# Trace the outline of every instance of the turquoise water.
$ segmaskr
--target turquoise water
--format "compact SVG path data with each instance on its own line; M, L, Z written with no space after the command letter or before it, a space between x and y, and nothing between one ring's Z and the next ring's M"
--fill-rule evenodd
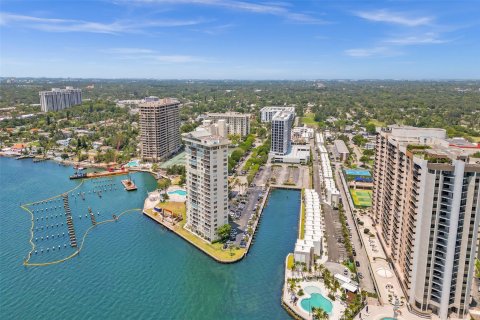
M333 306L331 302L322 295L318 293L312 293L310 298L303 299L300 303L302 308L307 312L311 311L313 307L319 307L325 311L330 314L332 312Z
M30 248L29 240L30 216L18 206L32 200L40 200L65 191L77 185L79 181L71 181L66 177L73 172L73 168L60 166L52 162L42 162L33 164L31 160L17 160L0 158L0 180L2 184L0 215L0 308L3 319L236 319L290 319L280 305L284 259L295 243L300 196L300 192L283 190L274 191L266 208L255 243L246 259L237 264L225 265L216 263L178 237L162 228L144 216L135 212L122 216L118 222L105 224L94 228L87 237L81 254L67 262L46 267L23 267L22 262ZM114 202L109 202L112 212L142 206L146 192L156 188L154 179L149 174L137 173L132 176L139 189L137 193L125 192L119 184ZM100 198L90 197L89 202L91 207L107 209Z
M385 317L380 320L398 320L395 318L389 317Z
M126 166L129 167L135 167L139 165L139 160L133 160L129 162L128 162Z
M184 196L188 193L184 190L177 190L173 191L167 193L169 194L174 194L182 196Z
M360 176L371 176L371 174L369 170L353 169L346 169L344 170L347 175Z

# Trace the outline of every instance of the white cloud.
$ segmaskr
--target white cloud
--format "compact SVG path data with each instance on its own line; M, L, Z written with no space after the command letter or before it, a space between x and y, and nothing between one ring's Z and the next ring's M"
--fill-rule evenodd
M361 57L382 56L393 56L401 54L399 53L401 52L394 51L387 47L383 46L376 46L378 47L366 48L357 48L345 50L344 53L349 56L354 57Z
M181 64L197 62L206 62L204 58L188 55L182 55L176 54L168 55L162 54L154 50L145 48L108 48L99 50L101 52L118 59L127 60L141 60L145 62L156 63L177 64Z
M434 19L430 17L415 17L409 16L403 13L393 12L386 10L376 10L374 11L365 11L355 12L355 15L362 18L370 21L379 22L383 22L393 24L397 24L410 27L414 27L419 26L426 25L430 24Z
M108 49L103 49L100 51L104 53L117 54L124 54L128 55L131 54L146 54L153 53L154 51L150 49L136 48L110 48Z
M12 25L45 31L54 32L75 32L98 33L110 34L125 33L133 33L140 32L144 29L158 27L167 27L190 26L202 23L202 20L171 20L161 19L153 21L142 21L141 19L134 21L117 21L110 23L104 23L71 19L44 18L6 13L2 12L0 15L0 25Z
M158 3L185 4L199 5L223 7L228 9L248 12L262 14L268 14L283 17L293 22L309 24L323 24L327 22L307 14L294 12L289 9L284 3L255 3L243 1L231 0L129 0L128 3L134 2L147 4Z
M440 44L449 42L449 40L439 39L438 36L432 33L425 33L427 34L420 35L401 37L393 38L385 40L384 42L389 44L396 45L411 45L434 44Z

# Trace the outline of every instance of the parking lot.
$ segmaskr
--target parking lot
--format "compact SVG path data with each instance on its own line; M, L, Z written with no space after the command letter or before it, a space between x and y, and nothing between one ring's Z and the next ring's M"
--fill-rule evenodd
M229 207L232 231L231 237L228 244L240 245L238 246L243 247L243 240L248 230L249 221L254 221L253 216L260 205L262 199L265 195L264 187L249 187L243 195L237 195L236 199L231 199L233 200Z

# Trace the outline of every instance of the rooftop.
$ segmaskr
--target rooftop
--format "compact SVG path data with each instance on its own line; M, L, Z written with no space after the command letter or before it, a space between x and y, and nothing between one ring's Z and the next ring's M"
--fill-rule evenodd
M288 119L292 117L292 112L287 111L283 110L278 112L272 117L272 121L283 121Z
M346 145L344 141L342 140L335 140L334 143L334 145L338 153L344 153L348 154L349 152L349 150Z
M234 117L249 117L252 115L247 113L231 112L226 112L224 113L207 113L207 116L217 116Z
M231 142L229 140L221 136L217 135L212 135L209 130L207 130L204 128L199 128L198 130L187 133L186 133L182 135L183 139L187 139L193 141L201 143L208 145L227 145Z
M144 107L158 107L174 105L181 103L176 99L170 98L164 98L154 101L148 101L140 103L139 102L139 106Z

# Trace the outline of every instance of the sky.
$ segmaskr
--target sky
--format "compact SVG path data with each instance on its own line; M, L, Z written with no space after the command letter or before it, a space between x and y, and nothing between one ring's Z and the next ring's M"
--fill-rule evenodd
M136 78L173 79L244 79L248 80L321 79L480 79L480 0L394 0L390 1L344 0L251 1L241 0L130 0L77 1L3 0L0 9L0 77Z

